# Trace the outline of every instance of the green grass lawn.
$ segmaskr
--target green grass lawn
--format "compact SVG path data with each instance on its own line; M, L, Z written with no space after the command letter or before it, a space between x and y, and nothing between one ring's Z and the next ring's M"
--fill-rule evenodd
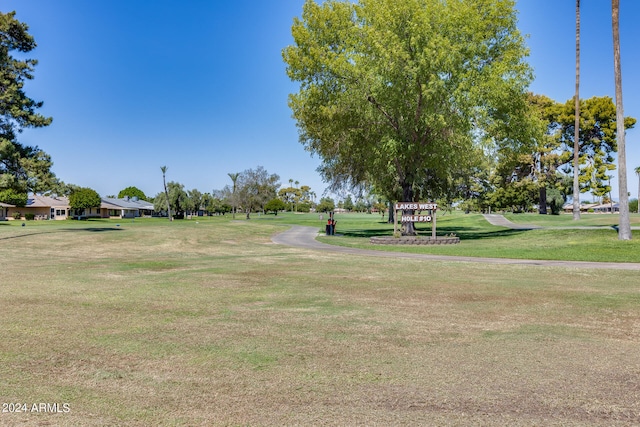
M457 245L418 246L372 245L369 240L371 236L393 235L393 224L386 223L379 215L361 214L336 214L338 236L322 236L318 239L323 242L343 246L379 250L432 254L525 259L613 262L640 262L640 243L638 231L633 231L637 239L629 241L619 241L615 230L604 223L597 224L601 216L592 220L585 219L586 224L581 221L580 225L603 225L601 230L568 229L514 230L492 226L479 214L464 214L459 212L439 213L437 221L437 235L455 234L460 237L461 243ZM324 230L325 220L320 220L318 214L289 214L284 214L255 217L259 221L274 223L317 226L320 232ZM550 222L539 225L563 227L573 224L570 216L549 216L539 216ZM518 218L520 223L534 223L535 215L518 216L508 215L508 219ZM421 225L420 233L427 236L431 234L430 225Z
M611 227L619 225L619 214L612 214L582 213L580 220L574 222L572 214L548 215L541 215L533 213L519 214L506 213L503 215L513 223L538 225L546 227L570 227L593 226ZM630 216L630 222L632 226L640 226L640 214L632 213Z
M271 243L271 236L293 221L319 226L317 215L279 215L232 222L228 217L175 222L153 219L130 221L66 221L0 225L0 400L8 410L0 413L0 425L100 426L337 425L483 425L487 426L574 425L632 425L640 423L640 413L635 389L640 365L640 291L636 272L375 258L291 248ZM507 240L511 237L470 217L452 217L452 223L465 225L470 246L486 239ZM338 217L338 227L371 230L386 229L375 216ZM68 404L68 413L9 412L9 403L40 404Z
M634 231L636 239L629 241L618 241L615 229L610 226L613 219L617 220L617 216L602 214L583 215L583 219L576 224L570 215L548 216L532 214L506 214L508 219L518 223L540 225L550 229L532 230L514 230L492 226L479 214L464 214L460 212L439 212L437 223L437 232L439 236L453 234L460 237L461 243L457 245L417 246L373 245L369 242L372 236L393 235L393 224L388 224L380 215L352 213L336 215L338 236L320 236L318 240L335 245L377 250L446 255L524 259L611 262L640 262L640 243L638 231ZM146 227L167 222L169 220L157 218L145 218L133 220L47 221L28 221L23 228L20 221L8 221L0 224L0 229L19 227L26 233L49 229L67 232L77 229L93 228ZM324 232L327 215L313 214L282 213L265 215L253 214L248 222L243 215L237 215L237 222L251 224L256 223L279 227L287 227L293 224L318 227L319 232ZM232 219L228 215L223 217L208 217L174 222L178 224L227 224ZM427 236L431 235L430 225L419 225L419 234ZM561 229L569 226L600 226L602 229Z

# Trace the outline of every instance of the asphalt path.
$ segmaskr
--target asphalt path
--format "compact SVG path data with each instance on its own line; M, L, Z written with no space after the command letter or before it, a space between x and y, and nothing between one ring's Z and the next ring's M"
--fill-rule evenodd
M316 241L319 231L318 227L304 226L292 226L291 228L272 237L272 241L277 244L304 249L330 252L342 254L389 258L415 259L433 261L482 263L487 264L520 265L554 267L585 269L599 269L632 270L640 271L640 263L613 263L574 261L536 260L455 256L451 256L384 251L353 248L331 245Z
M524 230L543 229L544 227L535 225L519 224L514 223L505 218L503 215L497 214L483 214L483 216L490 224L516 230ZM561 227L554 227L551 229L581 229L585 230L590 229L597 229L601 230L606 229L610 229L617 230L617 226L565 226ZM640 230L640 227L632 226L631 230Z

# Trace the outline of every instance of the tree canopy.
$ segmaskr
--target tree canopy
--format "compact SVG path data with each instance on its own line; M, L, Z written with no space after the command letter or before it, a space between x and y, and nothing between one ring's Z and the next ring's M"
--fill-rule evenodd
M239 204L245 212L248 220L252 211L259 209L264 211L267 203L271 200L277 197L277 190L280 185L278 174L269 174L263 166L259 166L255 169L248 169L238 175L236 185L236 196Z
M28 97L24 91L24 82L33 79L33 72L38 60L32 59L17 59L11 54L16 51L22 55L31 51L36 47L35 39L28 33L28 26L15 19L15 12L5 13L0 12L0 190L10 189L17 193L38 192L48 190L59 184L50 170L52 164L50 156L37 147L24 146L18 142L17 136L23 129L47 126L53 120L36 112L43 104Z
M99 194L94 190L90 188L84 187L76 187L69 195L69 206L73 209L84 209L97 207L101 207L101 198Z
M571 195L571 184L567 181L573 173L573 154L575 133L575 104L573 100L569 100L564 103L558 103L545 96L530 94L529 99L531 115L539 121L537 134L530 145L520 146L518 152L507 147L498 151L496 158L497 163L491 177L495 190L489 197L489 205L495 208L513 208L519 210L529 210L533 204L538 203L540 213L545 213L548 198L554 203L551 210L558 212L557 204L560 199L555 189L565 196ZM617 151L616 110L611 97L594 97L579 101L579 164L578 175L581 193L590 192L601 200L611 191L608 173L615 169L613 154ZM624 120L624 128L629 129L635 125L637 119L627 116ZM552 195L548 197L547 191L551 191Z
M184 217L186 211L191 205L188 194L184 189L184 185L177 182L170 181L172 182L166 183L165 192L157 194L154 200L154 210L159 212L165 209L169 209L170 214L180 219Z
M526 88L531 78L531 70L524 60L526 52L522 37L516 27L516 14L511 0L362 0L358 2L327 0L320 5L311 0L306 1L301 19L295 19L292 29L295 44L282 51L289 78L300 83L300 91L289 96L289 105L297 122L301 142L307 150L320 156L322 163L319 170L325 180L335 188L343 186L374 185L390 199L413 201L423 198L435 199L453 191L451 185L456 176L464 175L473 164L486 137L505 143L515 143L523 137L512 132L526 132Z
M140 200L147 200L147 197L143 191L138 188L134 186L129 186L119 192L117 197L120 198L128 197L132 198L135 197L139 199Z

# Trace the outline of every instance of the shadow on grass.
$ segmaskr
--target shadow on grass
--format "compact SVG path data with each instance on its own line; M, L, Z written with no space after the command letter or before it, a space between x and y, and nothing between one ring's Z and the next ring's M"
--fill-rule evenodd
M475 240L511 236L522 234L529 230L514 230L510 229L490 230L479 230L473 227L437 227L437 235L440 236L447 234L453 234L457 236L462 240ZM346 237L369 238L377 236L392 236L393 230L373 229L349 230L342 230L336 229L337 232ZM419 236L431 236L431 230L429 229L418 229Z
M92 233L97 232L119 231L123 230L118 227L105 227L101 228L95 227L91 227L89 228L64 228L56 230L46 231L27 232L23 234L17 235L12 236L0 237L0 240L4 240L20 238L37 235L46 234L62 233L71 232L88 232Z

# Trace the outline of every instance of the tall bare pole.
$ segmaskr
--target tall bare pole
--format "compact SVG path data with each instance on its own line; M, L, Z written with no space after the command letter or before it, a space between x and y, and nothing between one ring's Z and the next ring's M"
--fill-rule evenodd
M236 195L236 191L237 181L240 174L241 173L228 173L228 175L231 179L233 184L232 191L232 216L235 221L236 210L237 200Z
M617 124L616 136L618 148L618 174L619 196L619 223L618 234L619 240L631 240L632 236L631 233L629 212L626 163L625 144L625 132L623 108L622 83L620 53L619 16L619 0L612 0L612 18L614 57L615 90L616 104L616 126Z
M639 181L638 182L638 206L637 213L639 213L640 215L640 166L637 166L634 171L638 176Z
M580 220L580 204L579 195L580 191L579 182L579 150L580 146L579 141L580 111L579 89L580 75L580 0L576 0L576 76L574 102L575 102L575 119L574 126L575 130L574 137L574 150L573 167L574 171L573 180L573 220Z
M168 169L167 166L161 166L161 170L163 175L163 181L164 189L167 205L167 210L168 216L170 221L173 221L173 218L171 214L169 197L167 189L166 181L166 177L165 177L167 169Z

